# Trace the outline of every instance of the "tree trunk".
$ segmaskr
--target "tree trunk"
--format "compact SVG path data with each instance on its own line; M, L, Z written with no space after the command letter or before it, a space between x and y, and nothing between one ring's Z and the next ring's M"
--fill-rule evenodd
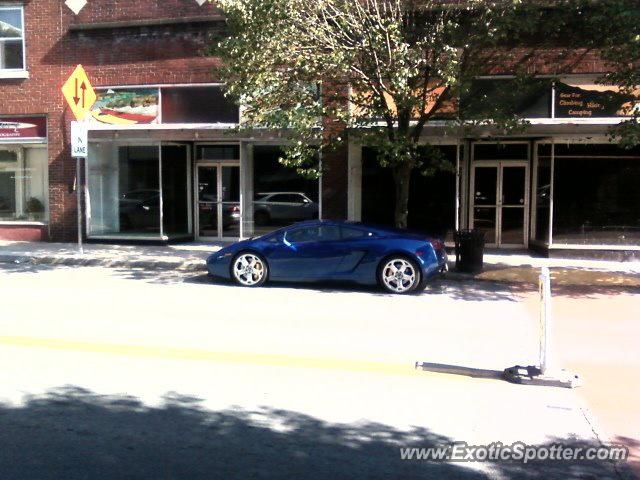
M395 187L395 225L399 228L407 228L409 190L412 167L409 163L405 163L394 168L393 172Z

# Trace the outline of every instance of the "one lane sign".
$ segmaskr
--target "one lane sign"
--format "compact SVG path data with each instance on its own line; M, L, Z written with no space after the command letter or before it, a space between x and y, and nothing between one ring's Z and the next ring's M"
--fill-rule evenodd
M71 153L74 158L87 158L88 154L88 136L87 125L85 122L71 121Z

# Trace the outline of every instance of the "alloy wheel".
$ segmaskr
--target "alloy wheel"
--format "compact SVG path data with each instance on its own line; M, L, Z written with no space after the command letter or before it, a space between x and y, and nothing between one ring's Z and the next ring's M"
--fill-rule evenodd
M382 281L387 289L396 293L405 293L412 290L415 286L418 280L418 276L414 264L403 258L394 258L387 262L384 266L381 272Z
M234 278L242 285L247 286L253 286L261 282L265 276L266 272L266 267L262 259L256 255L250 253L246 253L238 256L234 262L233 269Z

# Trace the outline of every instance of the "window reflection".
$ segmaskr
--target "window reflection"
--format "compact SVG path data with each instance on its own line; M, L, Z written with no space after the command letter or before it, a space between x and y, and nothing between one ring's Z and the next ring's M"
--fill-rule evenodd
M640 164L640 157L631 158L600 158L556 157L554 167L554 197L553 242L571 244L616 244L627 245L640 243ZM597 146L591 146L591 155L597 155Z
M259 235L296 222L319 218L319 181L313 178L309 178L299 175L294 168L287 167L279 163L278 159L282 153L280 147L268 146L255 146L254 151L253 169L254 177L254 195L252 207L254 234Z

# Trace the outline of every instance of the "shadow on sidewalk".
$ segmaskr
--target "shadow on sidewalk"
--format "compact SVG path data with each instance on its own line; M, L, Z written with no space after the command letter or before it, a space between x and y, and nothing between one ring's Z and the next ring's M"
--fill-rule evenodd
M210 278L204 273L164 268L83 267L64 265L54 265L26 262L1 262L0 273L40 273L56 269L101 268L109 275L118 278L143 281L154 284L176 284L180 283L199 284L206 284L237 288L233 282L227 280ZM484 279L445 278L432 280L424 291L414 294L427 297L443 295L455 300L476 301L520 301L522 296L537 292L537 284L529 282L507 282ZM624 285L609 285L605 278L599 285L582 285L552 280L552 295L574 298L594 298L598 296L607 296L625 294L640 295L640 286ZM275 282L266 284L264 288L311 290L324 293L358 293L378 296L397 297L374 286L364 286L347 283L330 282L310 283Z
M251 411L235 408L218 411L207 410L200 399L174 393L168 393L160 407L146 406L134 397L100 395L78 387L68 386L51 391L44 395L27 397L23 406L0 405L0 477L4 480L149 479L295 479L479 479L492 478L589 479L612 478L612 464L605 461L583 462L534 462L523 465L512 463L484 463L487 472L468 469L469 464L436 462L421 460L400 460L400 447L426 447L450 443L451 439L436 434L425 428L414 427L409 431L400 431L382 424L363 422L352 424L329 423L298 412L261 408ZM562 439L568 445L587 446L574 440Z

